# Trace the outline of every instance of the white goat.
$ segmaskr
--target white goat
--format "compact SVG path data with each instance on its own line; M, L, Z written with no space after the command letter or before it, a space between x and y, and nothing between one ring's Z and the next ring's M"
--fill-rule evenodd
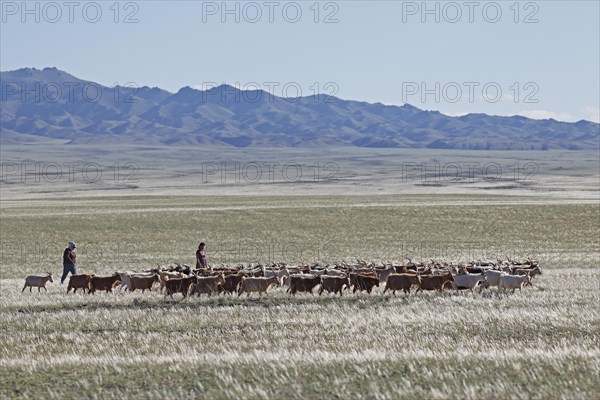
M265 278L269 278L274 276L277 277L279 286L283 286L285 282L290 275L289 271L285 267L278 270L270 270L266 269L262 272L264 272L264 276Z
M499 287L505 290L508 289L512 289L513 294L517 288L521 291L524 284L531 284L531 277L528 275L507 275L500 278Z
M489 270L484 272L487 281L486 285L483 286L487 288L494 286L498 288L500 280L502 276L507 276L508 274L507 272L494 270Z
M52 275L49 271L46 276L39 276L33 275L27 276L25 280L25 284L22 290L22 292L28 287L30 288L30 292L32 291L32 287L38 287L38 292L40 292L40 288L44 288L46 292L48 290L45 286L48 281L53 282Z
M454 278L454 287L457 293L459 289L468 289L472 292L475 287L480 283L485 283L485 275L482 273L478 274L457 274Z

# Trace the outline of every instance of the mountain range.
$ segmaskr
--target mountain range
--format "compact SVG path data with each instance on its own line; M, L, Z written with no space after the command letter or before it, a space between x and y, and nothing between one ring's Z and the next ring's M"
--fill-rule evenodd
M345 146L387 148L421 148L499 150L597 150L599 146L600 124L583 120L575 123L552 120L535 120L520 116L494 116L479 114L451 117L436 111L426 111L408 104L397 106L348 100L324 95L307 96L293 99L278 97L260 90L244 91L225 85L203 91L185 87L174 93L155 87L108 87L78 78L55 68L25 68L0 73L0 143L27 143L45 141L98 144L107 142L158 145L214 145L240 147L304 147Z

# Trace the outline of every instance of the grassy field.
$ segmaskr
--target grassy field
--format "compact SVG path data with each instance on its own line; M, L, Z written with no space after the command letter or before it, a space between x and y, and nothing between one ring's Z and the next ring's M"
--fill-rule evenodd
M399 149L333 148L326 151L298 148L263 149L201 148L196 147L111 145L100 146L78 145L23 145L3 144L0 148L0 179L3 200L19 198L89 197L93 196L188 195L255 195L268 197L275 195L337 195L424 194L541 196L598 199L598 152L549 151L467 151L424 149Z
M406 196L228 197L138 197L2 201L3 252L1 277L8 277L49 270L60 271L62 251L68 239L78 242L79 263L83 271L100 273L146 268L169 263L193 263L198 242L206 240L211 263L263 262L334 262L342 259L353 261L357 258L380 261L402 261L405 256L415 259L441 258L459 261L530 256L541 260L546 268L564 267L593 268L598 266L599 205L592 203L548 201L544 198L500 196Z
M588 399L597 397L600 386L600 246L599 203L540 197L465 195L382 196L231 196L227 197L155 196L6 200L1 203L2 263L0 284L0 398L76 397L279 398L491 398ZM183 302L165 301L159 293L124 293L66 296L66 285L48 284L48 293L20 293L24 278L28 273L60 272L60 257L67 240L77 241L80 267L85 272L100 274L129 269L144 269L160 263L192 263L198 240L207 241L209 262L274 261L305 262L361 259L400 262L403 258L459 260L531 256L539 260L544 272L534 287L509 296L490 291L479 294L428 293L410 297L383 295L380 287L373 295L350 295L339 298L303 295L293 298L277 288L266 298L202 297Z

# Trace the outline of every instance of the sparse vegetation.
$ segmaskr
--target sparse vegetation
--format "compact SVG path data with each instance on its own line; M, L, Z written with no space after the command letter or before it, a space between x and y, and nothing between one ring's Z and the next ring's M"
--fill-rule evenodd
M0 398L66 397L81 393L84 397L327 398L594 398L600 385L600 294L598 204L571 204L543 198L530 198L521 204L518 198L489 196L154 197L23 200L2 202L3 255L0 285ZM165 301L158 292L66 295L66 285L48 283L48 293L20 293L26 274L60 270L60 254L67 240L78 240L79 264L83 272L107 273L128 269L144 269L163 262L192 263L198 239L207 241L209 262L264 261L312 262L354 258L400 260L412 249L412 258L472 259L530 255L540 260L544 273L532 287L513 295L500 295L493 289L480 294L427 293L411 296L383 294L379 287L373 295L300 295L293 297L276 288L267 298L194 297L185 302Z

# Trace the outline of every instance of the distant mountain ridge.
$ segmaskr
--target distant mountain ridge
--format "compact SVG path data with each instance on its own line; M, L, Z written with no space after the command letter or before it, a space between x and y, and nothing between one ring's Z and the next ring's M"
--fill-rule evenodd
M450 117L435 111L424 111L410 105L392 106L340 99L324 95L285 99L260 91L241 91L226 85L205 91L184 87L174 94L159 88L142 87L138 88L119 87L111 88L77 78L56 68L25 68L0 73L0 141L4 143L61 140L70 143L102 143L107 142L176 145L213 145L243 147L301 147L346 146L388 148L422 148L500 150L545 150L549 149L594 150L599 148L600 124L587 121L572 123L549 120L535 120L519 116L506 117L472 114L459 117Z

